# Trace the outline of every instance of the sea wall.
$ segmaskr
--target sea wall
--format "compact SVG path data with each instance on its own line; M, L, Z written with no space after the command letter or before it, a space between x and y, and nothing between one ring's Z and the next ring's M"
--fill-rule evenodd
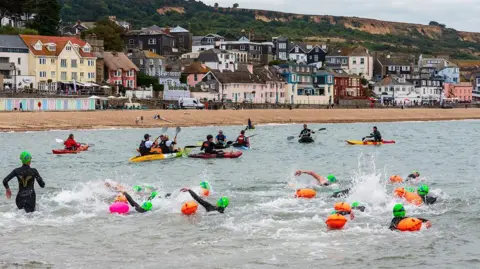
M95 110L95 99L83 98L0 98L0 111L11 111L20 110L20 104L22 104L21 106L24 111L80 111Z

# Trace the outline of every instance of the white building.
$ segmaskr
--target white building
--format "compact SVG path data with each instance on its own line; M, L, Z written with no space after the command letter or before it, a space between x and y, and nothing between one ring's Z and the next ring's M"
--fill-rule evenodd
M204 64L211 69L221 70L226 70L235 71L235 65L238 64L234 53L225 50L215 49L211 49L201 53L198 57L198 62Z
M37 87L35 77L29 75L29 49L18 35L0 35L0 72L4 77L4 89L14 89L35 88Z
M220 46L220 42L224 42L225 38L219 35L215 34L209 34L205 36L194 36L192 39L192 52L200 52L212 49L217 48Z
M305 47L298 44L295 44L290 50L288 55L289 59L290 60L294 61L299 64L301 63L306 64L307 62L307 50Z
M414 84L411 83L405 80L405 78L393 76L390 75L375 84L374 85L374 92L380 99L382 104L388 104L407 105L420 104L422 99L420 94L416 90Z
M373 58L369 53L367 49L358 47L351 52L350 51L349 58L349 73L352 74L361 76L367 80L371 80L373 76L373 70L374 62Z

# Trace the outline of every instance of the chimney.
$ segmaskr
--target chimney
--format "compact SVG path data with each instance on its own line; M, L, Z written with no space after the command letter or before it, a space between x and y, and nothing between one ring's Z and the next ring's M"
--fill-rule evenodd
M170 28L167 26L164 30L164 31L166 34L170 34Z
M250 73L253 74L253 65L251 64L247 64L247 68Z

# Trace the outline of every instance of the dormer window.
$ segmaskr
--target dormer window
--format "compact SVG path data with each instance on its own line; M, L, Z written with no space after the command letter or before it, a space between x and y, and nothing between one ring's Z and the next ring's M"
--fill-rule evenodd
M72 49L72 48L69 44L68 47L67 45L65 49L68 51L71 51Z
M34 45L34 49L37 50L42 50L42 45L40 41L39 41Z
M47 47L48 50L51 51L55 51L56 49L56 45L54 44L48 44Z

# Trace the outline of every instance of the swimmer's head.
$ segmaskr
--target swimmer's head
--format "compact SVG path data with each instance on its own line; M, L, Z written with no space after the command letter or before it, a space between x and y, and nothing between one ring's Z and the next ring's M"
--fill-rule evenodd
M421 176L419 175L421 174L417 171L413 171L412 174L413 174L417 177Z
M429 192L429 188L428 186L424 184L425 185L421 185L417 190L418 194L424 196L422 195L427 195Z
M401 204L396 204L393 209L393 216L396 217L405 217L405 213L406 214L404 206Z
M359 202L354 202L351 204L352 208L360 206Z
M200 187L206 190L209 190L210 188L210 186L208 182L204 181L200 183Z
M117 195L114 201L115 202L122 202L126 203L128 202L126 196L122 193L121 193Z
M229 200L228 198L224 196L225 197L221 197L217 202L217 206L221 208L226 208L229 204Z
M150 200L155 198L158 194L158 192L154 191L153 191L150 196L149 199Z
M142 191L142 187L137 185L133 187L133 190L137 192L138 192Z
M152 203L149 201L147 201L143 203L141 207L145 210L148 211L150 211L152 208Z
M330 183L335 183L336 182L336 178L333 174L329 174L327 177L327 178Z
M20 159L23 165L24 164L29 164L31 161L32 157L30 153L26 151L25 151L21 153L19 159L20 157Z

